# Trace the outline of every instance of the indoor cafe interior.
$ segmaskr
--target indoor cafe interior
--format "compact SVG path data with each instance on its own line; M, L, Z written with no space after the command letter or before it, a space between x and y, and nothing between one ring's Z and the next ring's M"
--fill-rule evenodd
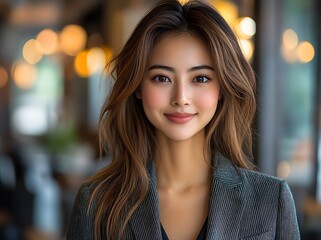
M58 240L65 239L72 208L78 189L83 182L106 164L100 154L97 128L101 106L112 83L111 73L106 68L107 63L119 52L138 22L159 0L0 0L0 239L7 240ZM287 180L293 194L302 240L321 240L321 24L321 0L204 0L219 11L235 32L245 57L253 67L257 80L257 111L254 124L253 147L255 164L259 171Z

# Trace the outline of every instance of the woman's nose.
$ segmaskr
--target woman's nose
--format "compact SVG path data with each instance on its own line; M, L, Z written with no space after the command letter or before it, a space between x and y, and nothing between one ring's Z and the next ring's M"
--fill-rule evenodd
M190 90L187 84L182 83L178 83L173 87L173 91L172 95L171 104L174 106L179 106L179 107L183 106L187 106L191 104L190 94Z

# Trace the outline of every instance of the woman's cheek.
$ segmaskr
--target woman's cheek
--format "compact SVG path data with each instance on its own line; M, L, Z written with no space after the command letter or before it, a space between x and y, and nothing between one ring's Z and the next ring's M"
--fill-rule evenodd
M216 107L217 103L219 99L219 93L217 92L209 92L205 93L199 94L198 102L198 106L204 108L204 109L211 108L214 106Z
M151 87L147 89L145 89L142 93L142 100L144 103L144 105L157 108L158 106L162 106L164 101L166 98L166 92L156 88Z

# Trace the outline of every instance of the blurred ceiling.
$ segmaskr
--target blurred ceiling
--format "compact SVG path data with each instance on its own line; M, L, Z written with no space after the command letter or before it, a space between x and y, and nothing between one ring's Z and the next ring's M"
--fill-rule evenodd
M0 0L0 21L9 23L9 24L21 26L26 26L61 25L69 23L76 23L85 15L100 4L101 4L102 0L92 0L88 1L80 0Z

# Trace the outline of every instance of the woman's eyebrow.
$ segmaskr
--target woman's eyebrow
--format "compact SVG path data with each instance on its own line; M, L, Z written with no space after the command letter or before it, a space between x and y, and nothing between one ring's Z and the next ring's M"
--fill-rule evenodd
M148 70L161 69L166 70L171 72L175 72L175 69L171 67L163 65L155 64L157 65L154 65L150 66ZM189 69L188 68L188 72L189 72L205 69L213 71L215 71L214 68L208 65L200 65L198 66L193 67Z
M193 67L188 70L189 72L194 71L206 69L208 70L215 71L214 68L208 65L199 65L201 66L197 66Z
M149 67L148 71L149 69L149 71L155 69L161 69L166 70L171 72L175 72L174 68L168 66L156 64L157 65L151 65L153 66Z

